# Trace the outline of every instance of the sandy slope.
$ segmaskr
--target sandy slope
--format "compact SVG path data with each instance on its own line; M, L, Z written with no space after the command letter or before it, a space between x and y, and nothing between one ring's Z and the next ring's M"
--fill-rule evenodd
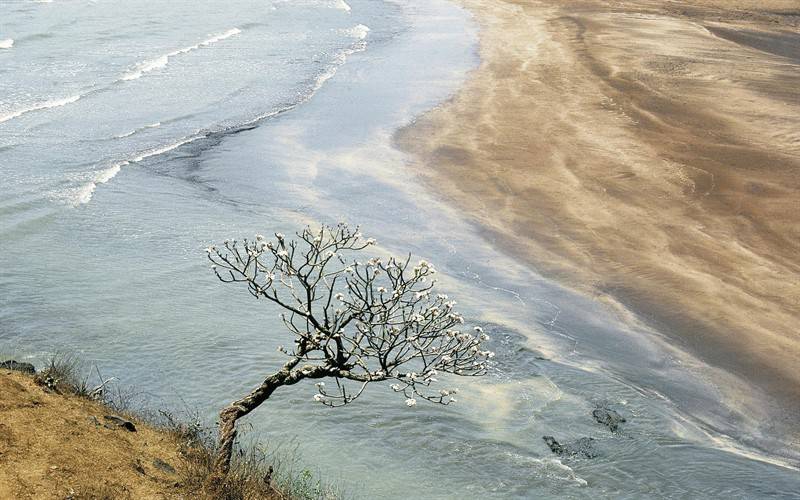
M102 425L110 411L98 403L77 397L47 393L35 384L30 377L0 369L0 498L5 499L101 499L186 498L186 493L177 482L180 478L177 473L162 470L155 466L156 460L179 467L182 462L176 437L138 423L136 433L119 428L108 428Z
M544 1L462 0L480 22L482 64L459 94L450 102L398 133L397 143L416 154L418 173L509 249L549 275L604 300L624 305L708 361L755 382L775 403L776 423L796 432L799 424L792 416L800 412L800 72L800 2L795 0L603 1L548 0Z

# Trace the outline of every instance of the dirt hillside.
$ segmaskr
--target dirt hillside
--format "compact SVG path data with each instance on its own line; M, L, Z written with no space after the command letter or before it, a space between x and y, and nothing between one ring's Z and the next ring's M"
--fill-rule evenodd
M96 498L131 499L188 498L180 482L180 468L183 461L178 437L134 421L135 431L128 430L109 417L111 411L99 403L75 396L55 394L35 384L32 377L0 368L0 499L92 499Z

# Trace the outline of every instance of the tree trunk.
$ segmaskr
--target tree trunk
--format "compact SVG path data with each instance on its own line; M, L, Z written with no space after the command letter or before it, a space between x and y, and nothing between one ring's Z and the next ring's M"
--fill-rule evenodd
M237 421L251 412L267 400L276 389L285 385L292 385L306 378L314 379L334 375L339 372L329 367L308 365L298 370L293 370L301 360L299 356L287 362L282 369L264 380L260 386L242 399L234 402L222 410L220 414L218 444L212 472L206 483L206 490L217 490L222 486L229 471L237 432L236 425Z
M296 382L288 369L284 368L266 379L259 387L243 398L234 402L222 410L220 414L219 430L217 451L214 463L212 476L208 479L212 487L220 485L229 471L235 441L237 434L236 424L238 420L251 412L265 401L280 386Z

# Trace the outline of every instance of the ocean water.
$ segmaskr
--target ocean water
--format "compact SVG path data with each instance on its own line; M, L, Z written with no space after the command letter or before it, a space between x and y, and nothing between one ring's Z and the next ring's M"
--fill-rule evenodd
M330 409L314 403L311 383L279 391L247 420L250 435L269 441L295 440L304 465L344 484L356 497L398 499L529 498L797 498L800 487L797 447L773 432L758 397L747 397L747 383L703 364L635 319L548 281L514 259L410 173L409 158L391 146L394 131L451 96L476 64L477 28L467 12L444 0L324 0L215 2L0 1L0 349L32 358L55 350L74 351L158 406L196 409L211 422L221 406L249 390L283 361L275 347L290 342L274 310L238 289L218 283L209 270L203 248L226 238L273 232L290 233L308 223L348 221L379 241L378 254L412 253L438 264L444 290L456 298L470 321L485 326L497 355L487 378L459 381L459 403L446 408L422 404L410 409L386 387L375 386L348 408ZM544 434L568 442L583 437L595 438L597 458L556 458L543 443ZM628 418L618 435L593 422L591 411L602 402Z

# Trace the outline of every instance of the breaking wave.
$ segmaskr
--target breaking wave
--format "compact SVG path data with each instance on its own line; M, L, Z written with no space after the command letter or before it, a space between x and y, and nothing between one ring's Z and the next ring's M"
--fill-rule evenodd
M154 70L165 67L169 62L170 58L206 47L241 33L241 30L237 28L232 28L220 34L211 37L197 44L170 52L157 58L139 63L130 71L126 73L121 77L121 81L128 81L140 78L145 74Z
M28 107L22 108L0 116L0 123L10 120L31 112L52 108L59 107L75 102L81 99L82 95L75 95L65 98L45 101Z
M334 0L333 5L334 8L342 10L349 12L351 11L351 8L349 4L344 0Z
M145 159L171 151L189 143L206 137L206 134L196 134L167 145L155 148L145 151L130 159L115 163L108 168L102 170L96 173L90 181L73 190L69 198L70 205L76 206L88 203L91 199L98 185L107 183L117 175L124 166L143 161Z
M148 129L156 128L161 126L161 122L157 122L152 124L147 125L132 130L126 133L114 136L114 137L119 139L129 137L135 134Z
M370 30L367 26L360 24L342 32L358 41L337 53L333 60L316 78L309 91L295 102L269 112L260 114L251 119L240 124L216 131L199 131L167 145L147 150L127 160L121 161L106 169L100 171L87 183L72 191L69 202L74 206L84 205L90 201L99 184L105 184L115 177L124 166L142 161L148 158L163 154L176 149L184 145L203 139L216 139L220 137L237 133L254 128L262 121L279 116L310 100L323 85L328 80L335 75L339 67L346 63L348 56L366 49L366 38ZM233 29L194 46L167 55L182 53L216 42L240 32L238 29ZM128 137L145 129L158 127L162 124L159 122L139 128L115 137L120 138Z
M348 29L342 30L342 33L346 35L360 40L364 40L367 36L370 30L370 28L362 24L360 24Z

